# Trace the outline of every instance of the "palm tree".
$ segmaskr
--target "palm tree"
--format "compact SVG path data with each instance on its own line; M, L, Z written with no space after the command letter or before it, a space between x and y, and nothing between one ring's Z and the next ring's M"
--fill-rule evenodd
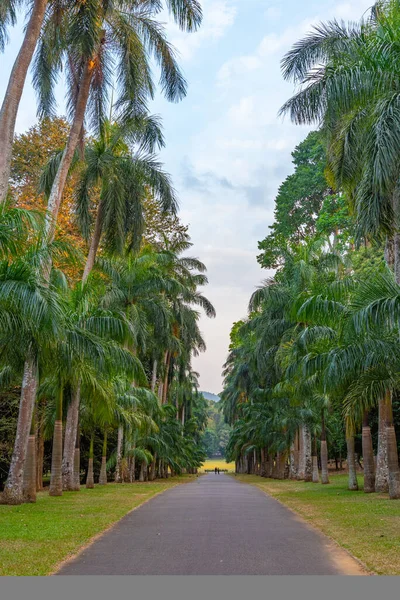
M168 175L164 173L152 154L148 154L146 150L153 152L155 142L160 146L163 142L157 119L142 116L133 123L126 125L106 121L102 126L99 137L85 147L85 165L80 175L76 196L77 214L83 234L88 237L91 227L91 204L90 200L93 196L93 190L100 188L98 203L95 209L93 231L89 244L89 251L83 275L83 282L85 282L94 265L101 239L104 235L107 250L121 254L127 245L132 249L139 249L141 242L141 235L145 224L143 218L143 202L149 192L154 196L164 212L176 212L176 198ZM132 148L135 142L139 150L133 155Z
M34 0L29 20L21 47L13 67L0 111L0 146L2 150L0 154L0 205L6 201L9 181L13 141L17 114L27 74L40 34L49 0ZM21 3L28 4L19 0L3 0L0 9L0 50L3 50L6 36L6 28L8 24L14 25L16 18L16 10Z
M328 163L337 187L345 189L355 210L358 228L358 237L368 236L378 240L388 238L387 259L394 268L396 279L400 283L400 239L397 233L399 212L398 199L398 168L400 153L400 140L398 136L397 110L400 90L397 76L400 6L399 0L389 0L376 3L369 17L358 24L351 23L347 25L335 21L320 25L304 39L296 43L283 59L282 66L284 77L300 85L300 90L281 109L282 114L289 113L295 123L309 123L316 122L322 125L328 143ZM392 260L389 250L392 244L394 253Z
M154 95L154 86L151 74L149 58L152 54L161 68L161 87L168 100L178 101L186 94L186 83L178 67L173 50L165 36L163 26L155 20L163 4L158 0L151 0L144 3L132 0L128 2L121 0L111 3L105 0L98 0L94 3L83 3L79 0L61 6L61 11L51 15L45 24L36 57L34 83L39 92L41 113L49 114L54 106L53 86L62 68L66 67L69 73L69 104L72 122L70 133L55 176L48 202L48 235L52 238L66 180L82 131L88 107L93 127L98 130L105 118L104 112L108 93L113 80L111 69L116 73L119 93L117 104L128 119L144 110L146 99ZM202 19L201 9L197 0L167 0L167 5L180 28L189 31L197 29Z
M38 383L38 363L39 349L49 348L54 342L55 338L62 336L62 304L55 288L44 283L40 270L40 261L48 257L51 250L43 247L40 237L39 242L23 255L12 260L4 257L0 264L0 300L2 316L2 335L3 359L19 373L23 370L20 407L14 448L8 477L3 494L3 502L11 504L23 503L23 478L34 405Z
M62 475L63 467L71 467L66 469L67 481L63 488L71 489L75 488L74 471L74 459L77 422L73 423L71 432L66 428L66 445L70 444L72 448L67 456L71 456L72 465L62 465L62 423L63 391L68 383L72 391L72 406L77 407L78 388L84 394L92 393L109 395L109 380L119 372L125 371L133 377L141 378L143 374L140 362L130 353L121 347L130 337L129 327L121 314L99 309L99 298L98 291L92 289L87 285L82 288L79 284L76 289L70 294L65 317L65 338L60 340L52 350L51 377L56 383L56 416L53 443L52 468L50 487L50 495L61 495L63 487ZM68 290L64 290L64 297L68 295Z

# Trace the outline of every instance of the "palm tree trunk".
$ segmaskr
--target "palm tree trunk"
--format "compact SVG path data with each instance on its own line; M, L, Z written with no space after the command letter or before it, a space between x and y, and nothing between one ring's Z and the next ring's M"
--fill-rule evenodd
M267 445L264 449L264 477L268 477L269 475L269 455L268 448Z
M8 185L10 173L12 150L16 119L23 90L27 74L37 42L38 41L44 18L48 0L35 0L22 44L11 73L1 109L0 114L0 204L4 203L7 197Z
M290 462L289 471L289 479L296 479L295 455L295 440L293 440L290 446L289 455L289 464Z
M156 477L156 469L157 453L154 453L153 460L150 467L149 479L150 481L154 481Z
M28 442L27 455L24 472L24 496L25 502L30 503L36 503L36 435L30 435Z
M277 452L276 459L276 471L275 475L278 480L281 479L283 479L282 472L282 456L280 452Z
M140 482L144 482L144 469L145 465L144 461L142 461L140 466L139 481Z
M167 403L168 397L168 382L169 376L170 356L170 352L167 351L166 356L166 364L164 380L163 387L163 396L162 403L163 405Z
M313 444L312 463L312 482L315 483L319 483L319 475L318 464L317 447L317 443L316 436L314 436Z
M370 493L375 492L375 470L372 440L371 432L368 421L368 413L366 410L363 417L362 438L363 468L364 470L364 493Z
M91 434L90 445L89 453L88 470L86 482L86 488L91 489L95 488L94 487L94 472L93 468L94 452L94 433Z
M71 401L68 407L65 429L64 449L62 465L63 489L70 491L75 490L74 468L76 441L79 416L80 392L80 385L72 389L71 397Z
M36 490L40 492L43 488L43 475L44 453L43 423L40 423L37 425L36 438Z
M299 440L298 459L298 463L297 480L304 480L305 472L305 466L304 443L304 425L301 425L299 429Z
M396 231L391 241L391 247L392 253L388 252L387 257L388 261L388 265L393 269L395 277L397 283L400 284L400 233ZM397 190L393 193L392 200L393 212L395 216L395 221L397 220L400 213L400 197ZM385 253L385 259L386 257L386 251Z
M60 382L56 400L56 416L54 428L51 469L51 476L49 494L51 496L61 496L63 488L62 481L62 459L63 437L62 413L63 395L63 384Z
M375 492L382 493L388 492L389 486L388 455L387 457L387 426L386 428L387 421L388 403L390 403L390 391L384 397L379 400L378 411L379 409L378 424L378 444L376 468L375 481Z
M322 410L322 417L321 422L322 426L321 429L321 444L320 448L321 466L321 484L329 484L328 463L328 451L327 447L326 434L325 417L324 410Z
M152 375L151 390L154 394L155 391L157 378L157 361L158 360L154 359L153 364Z
M79 142L89 95L92 78L93 66L92 61L89 60L83 70L82 77L79 86L79 90L76 103L73 120L66 145L52 187L48 201L47 212L47 232L48 240L52 241L54 237L55 227L65 185L68 174L73 158L76 149Z
M160 405L162 404L163 392L163 384L161 381L158 388L158 396Z
M79 421L78 423L76 437L75 449L74 456L74 480L73 491L80 491L80 432Z
M105 430L104 435L103 445L102 456L101 467L99 479L99 485L103 485L107 484L107 472L106 467L107 445L107 430Z
M260 473L261 477L265 477L265 449L263 446L261 449L261 458L260 469Z
M21 392L21 396L15 441L8 477L5 485L2 497L2 503L7 504L20 504L24 502L23 489L23 478L32 418L37 391L38 381L37 359L33 352L30 351L24 365L24 371Z
M124 432L123 427L121 424L118 428L117 451L116 463L115 476L115 482L117 483L121 482L121 466L122 452L123 436Z
M27 454L24 471L24 480L23 491L25 502L30 503L36 503L36 437L35 433L36 429L35 418L35 411L34 411L31 428L31 433L29 437L27 450Z
M101 199L98 205L94 228L89 250L82 278L82 283L85 283L89 275L92 270L95 263L96 258L98 249L100 242L102 233L103 213L103 203Z
M289 472L288 457L288 452L286 449L282 454L282 459L281 466L282 472L281 470L282 475L282 479L287 479L288 477Z
M356 470L356 466L354 444L354 436L346 436L347 452L347 459L349 479L348 485L348 489L352 491L358 491L358 484Z
M274 474L274 457L273 453L270 453L269 456L269 464L268 475L266 475L270 478L273 478Z
M294 440L293 457L293 478L295 479L299 479L298 475L299 473L300 448L300 442L299 429L296 429Z
M388 477L389 493L389 497L392 499L400 499L400 475L398 455L396 435L393 421L392 398L391 392L388 392L387 397L387 408L386 415L387 419L386 426L387 449L388 465L389 479Z
M312 460L311 437L311 433L309 428L306 424L303 427L303 442L304 464L304 481L308 482L312 481Z
M130 482L132 483L135 481L136 477L136 472L135 474L136 468L136 460L134 455L133 455L131 460L130 471Z

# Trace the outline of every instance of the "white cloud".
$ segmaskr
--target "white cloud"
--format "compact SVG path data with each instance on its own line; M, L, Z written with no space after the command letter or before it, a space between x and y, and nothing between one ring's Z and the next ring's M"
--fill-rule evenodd
M201 324L209 351L194 360L194 367L200 371L203 389L217 392L221 390L220 368L228 352L229 334L233 322L245 317L250 295L259 282L270 274L260 269L256 261L258 241L266 235L273 220L274 201L279 185L292 170L291 151L306 135L310 128L293 126L288 119L283 120L277 116L280 107L293 91L293 86L282 79L279 62L284 53L316 23L334 17L348 19L359 18L370 0L356 0L350 3L325 2L320 8L323 19L316 15L304 15L281 31L274 31L266 19L268 29L263 36L254 42L254 51L247 46L245 52L224 62L216 71L215 94L211 93L213 109L205 125L190 140L191 174L199 189L185 189L186 216L192 223L191 229L196 251L207 264L210 284L205 291L217 308L217 321L202 319ZM202 220L194 218L194 214L203 215ZM270 16L279 14L270 8Z

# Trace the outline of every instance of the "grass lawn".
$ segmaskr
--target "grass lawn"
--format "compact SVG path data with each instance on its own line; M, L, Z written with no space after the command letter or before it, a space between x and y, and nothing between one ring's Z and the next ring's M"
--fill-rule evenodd
M0 576L47 575L53 572L58 564L69 556L73 555L93 537L103 531L130 511L158 493L179 483L184 483L196 477L187 475L154 482L127 484L109 484L88 490L84 486L79 493L66 492L60 497L49 497L47 492L38 493L37 504L25 504L18 506L10 506L0 505Z
M224 459L209 459L205 461L205 462L199 470L199 472L203 472L207 469L211 469L214 470L216 466L217 467L221 469L226 469L230 472L234 472L235 470L235 464L234 462L230 463L226 463Z
M381 575L400 575L400 501L390 500L387 495L366 494L362 491L352 492L347 490L347 475L330 475L331 484L327 485L300 482L287 480L281 481L272 480L250 475L237 475L236 478L244 482L254 484L283 503L330 537L366 565L369 570ZM362 477L358 475L359 483L362 483Z

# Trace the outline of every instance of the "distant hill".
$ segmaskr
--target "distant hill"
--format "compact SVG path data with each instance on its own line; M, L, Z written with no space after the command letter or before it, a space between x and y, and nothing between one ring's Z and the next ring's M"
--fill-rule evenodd
M221 399L220 398L219 396L209 392L202 391L203 396L208 400L213 400L211 401L217 402Z

